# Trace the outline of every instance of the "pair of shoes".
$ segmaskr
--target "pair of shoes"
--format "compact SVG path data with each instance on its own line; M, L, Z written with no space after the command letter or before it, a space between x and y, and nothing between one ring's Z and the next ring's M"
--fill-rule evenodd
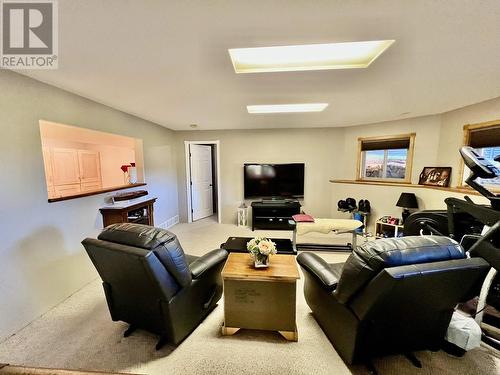
M359 211L364 212L365 212L369 213L371 210L370 202L367 200L360 200L359 203Z

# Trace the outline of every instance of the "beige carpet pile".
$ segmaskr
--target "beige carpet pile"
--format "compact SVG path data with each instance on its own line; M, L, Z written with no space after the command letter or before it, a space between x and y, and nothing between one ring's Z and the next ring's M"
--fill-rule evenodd
M243 330L230 337L221 337L220 330L223 319L223 301L187 339L176 348L167 346L157 352L154 347L158 337L143 331L137 331L128 338L123 338L123 333L128 326L122 322L111 322L100 283L97 279L20 331L0 344L0 363L9 363L15 365L83 370L152 374L284 374L288 375L303 374L368 374L363 365L347 368L314 319L303 297L302 282L299 283L297 299L297 323L299 334L299 342L287 342L278 333ZM430 374L500 374L500 356L488 348L479 348L468 353L462 358L453 357L443 352L421 352L416 355L423 363L424 369L416 369L403 356L393 356L378 360L374 363L381 375ZM254 232L231 225L217 225L210 219L190 225L183 224L173 227L187 253L199 255L219 245L230 235L262 235L267 233ZM344 261L346 254L321 254L329 261ZM277 233L284 237L290 234Z

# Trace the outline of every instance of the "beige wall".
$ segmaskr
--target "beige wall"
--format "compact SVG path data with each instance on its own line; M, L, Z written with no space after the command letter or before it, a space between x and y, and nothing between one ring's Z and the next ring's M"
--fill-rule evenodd
M356 137L397 134L411 132L416 132L412 179L412 183L417 184L419 175L424 166L452 166L451 186L456 186L458 182L460 159L459 149L462 145L463 139L463 125L499 119L500 115L500 98L486 101L442 114L398 121L394 121L356 127L345 128L344 162L345 168L342 174L342 179L355 179L356 153ZM452 193L422 188L410 188L406 187L341 184L334 183L331 188L332 194L332 217L343 217L347 215L337 211L337 201L349 196L358 199L369 199L373 209L370 226L370 231L375 220L384 215L400 216L402 209L395 206L401 192L413 192L418 198L420 209L445 209L444 198L449 196L464 197L462 193ZM476 196L471 196L474 201L486 203L484 198Z
M440 133L441 120L439 115L435 115L380 123L368 125L344 128L344 153L341 157L341 164L343 168L341 175L341 179L353 180L357 178L356 173L358 138L363 137L380 136L415 133L414 153L411 183L418 183L419 174L424 166L436 166ZM357 200L367 199L371 202L372 213L369 219L370 228L377 218L384 215L401 216L401 209L395 206L401 192L415 192L421 209L442 207L442 194L436 194L432 191L425 189L413 189L390 186L344 184L332 183L331 188L331 217L348 218L349 214L337 211L337 201L351 197Z
M245 162L306 162L306 172L304 210L316 216L345 217L349 215L337 211L337 201L349 197L370 200L373 210L370 226L376 218L384 215L400 216L402 210L395 205L401 192L414 192L419 200L420 209L445 209L444 199L448 196L463 197L460 193L451 193L421 188L325 183L330 179L347 179L352 180L356 178L357 149L357 137L364 137L416 133L412 175L412 183L417 185L420 173L425 166L452 166L452 186L456 185L460 157L458 151L462 142L462 128L464 124L485 121L500 118L500 98L439 115L432 115L409 119L342 128L300 130L296 129L201 131L176 132L176 152L178 156L178 172L179 208L181 221L187 221L184 140L221 140L221 174L223 223L236 223L236 209L243 199L243 184L242 167ZM478 197L473 197L478 201L485 201Z
M438 151L440 132L440 116L426 116L416 118L386 122L345 128L344 147L342 178L347 179L357 179L356 172L358 137L386 136L411 133L416 133L414 149L414 155L412 175L412 183L418 183L418 177L421 171L424 166L434 166L436 162Z
M343 142L343 129L289 129L275 130L205 131L196 131L176 132L176 150L178 157L178 173L179 209L181 221L187 221L185 161L184 140L199 141L220 140L220 167L222 219L224 223L236 223L236 210L243 200L243 164L251 162L264 163L280 163L305 162L305 192L304 209L317 216L328 216L330 212L330 193L331 185L328 181L331 176L335 176L339 170L335 158L342 154Z
M500 97L494 99L465 107L445 113L441 117L441 135L439 145L438 162L452 166L453 170L451 183L453 187L459 183L458 178L458 172L461 158L458 152L459 147L463 144L463 125L472 124L500 119Z
M39 127L38 120L43 119L144 139L145 174L149 192L159 198L155 210L155 222L159 224L178 214L177 199L177 188L173 132L157 125L6 70L0 70L0 146L2 153L0 164L2 180L0 186L2 201L0 208L0 226L1 230L0 255L0 340L13 333L63 300L98 276L80 244L81 240L87 236L96 236L102 225L98 207L103 204L104 194L49 204L47 198Z

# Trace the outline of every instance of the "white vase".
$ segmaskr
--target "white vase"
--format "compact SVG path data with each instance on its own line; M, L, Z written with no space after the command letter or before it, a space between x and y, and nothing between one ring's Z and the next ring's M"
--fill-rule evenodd
M130 184L134 184L137 183L137 168L132 166L128 167L128 179Z

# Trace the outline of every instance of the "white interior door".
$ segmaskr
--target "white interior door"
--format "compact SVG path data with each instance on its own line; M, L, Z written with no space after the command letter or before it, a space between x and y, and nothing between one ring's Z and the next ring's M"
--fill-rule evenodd
M210 146L191 144L190 147L190 160L191 182L191 191L192 217L193 221L201 219L213 215L213 209L212 162L212 151Z

